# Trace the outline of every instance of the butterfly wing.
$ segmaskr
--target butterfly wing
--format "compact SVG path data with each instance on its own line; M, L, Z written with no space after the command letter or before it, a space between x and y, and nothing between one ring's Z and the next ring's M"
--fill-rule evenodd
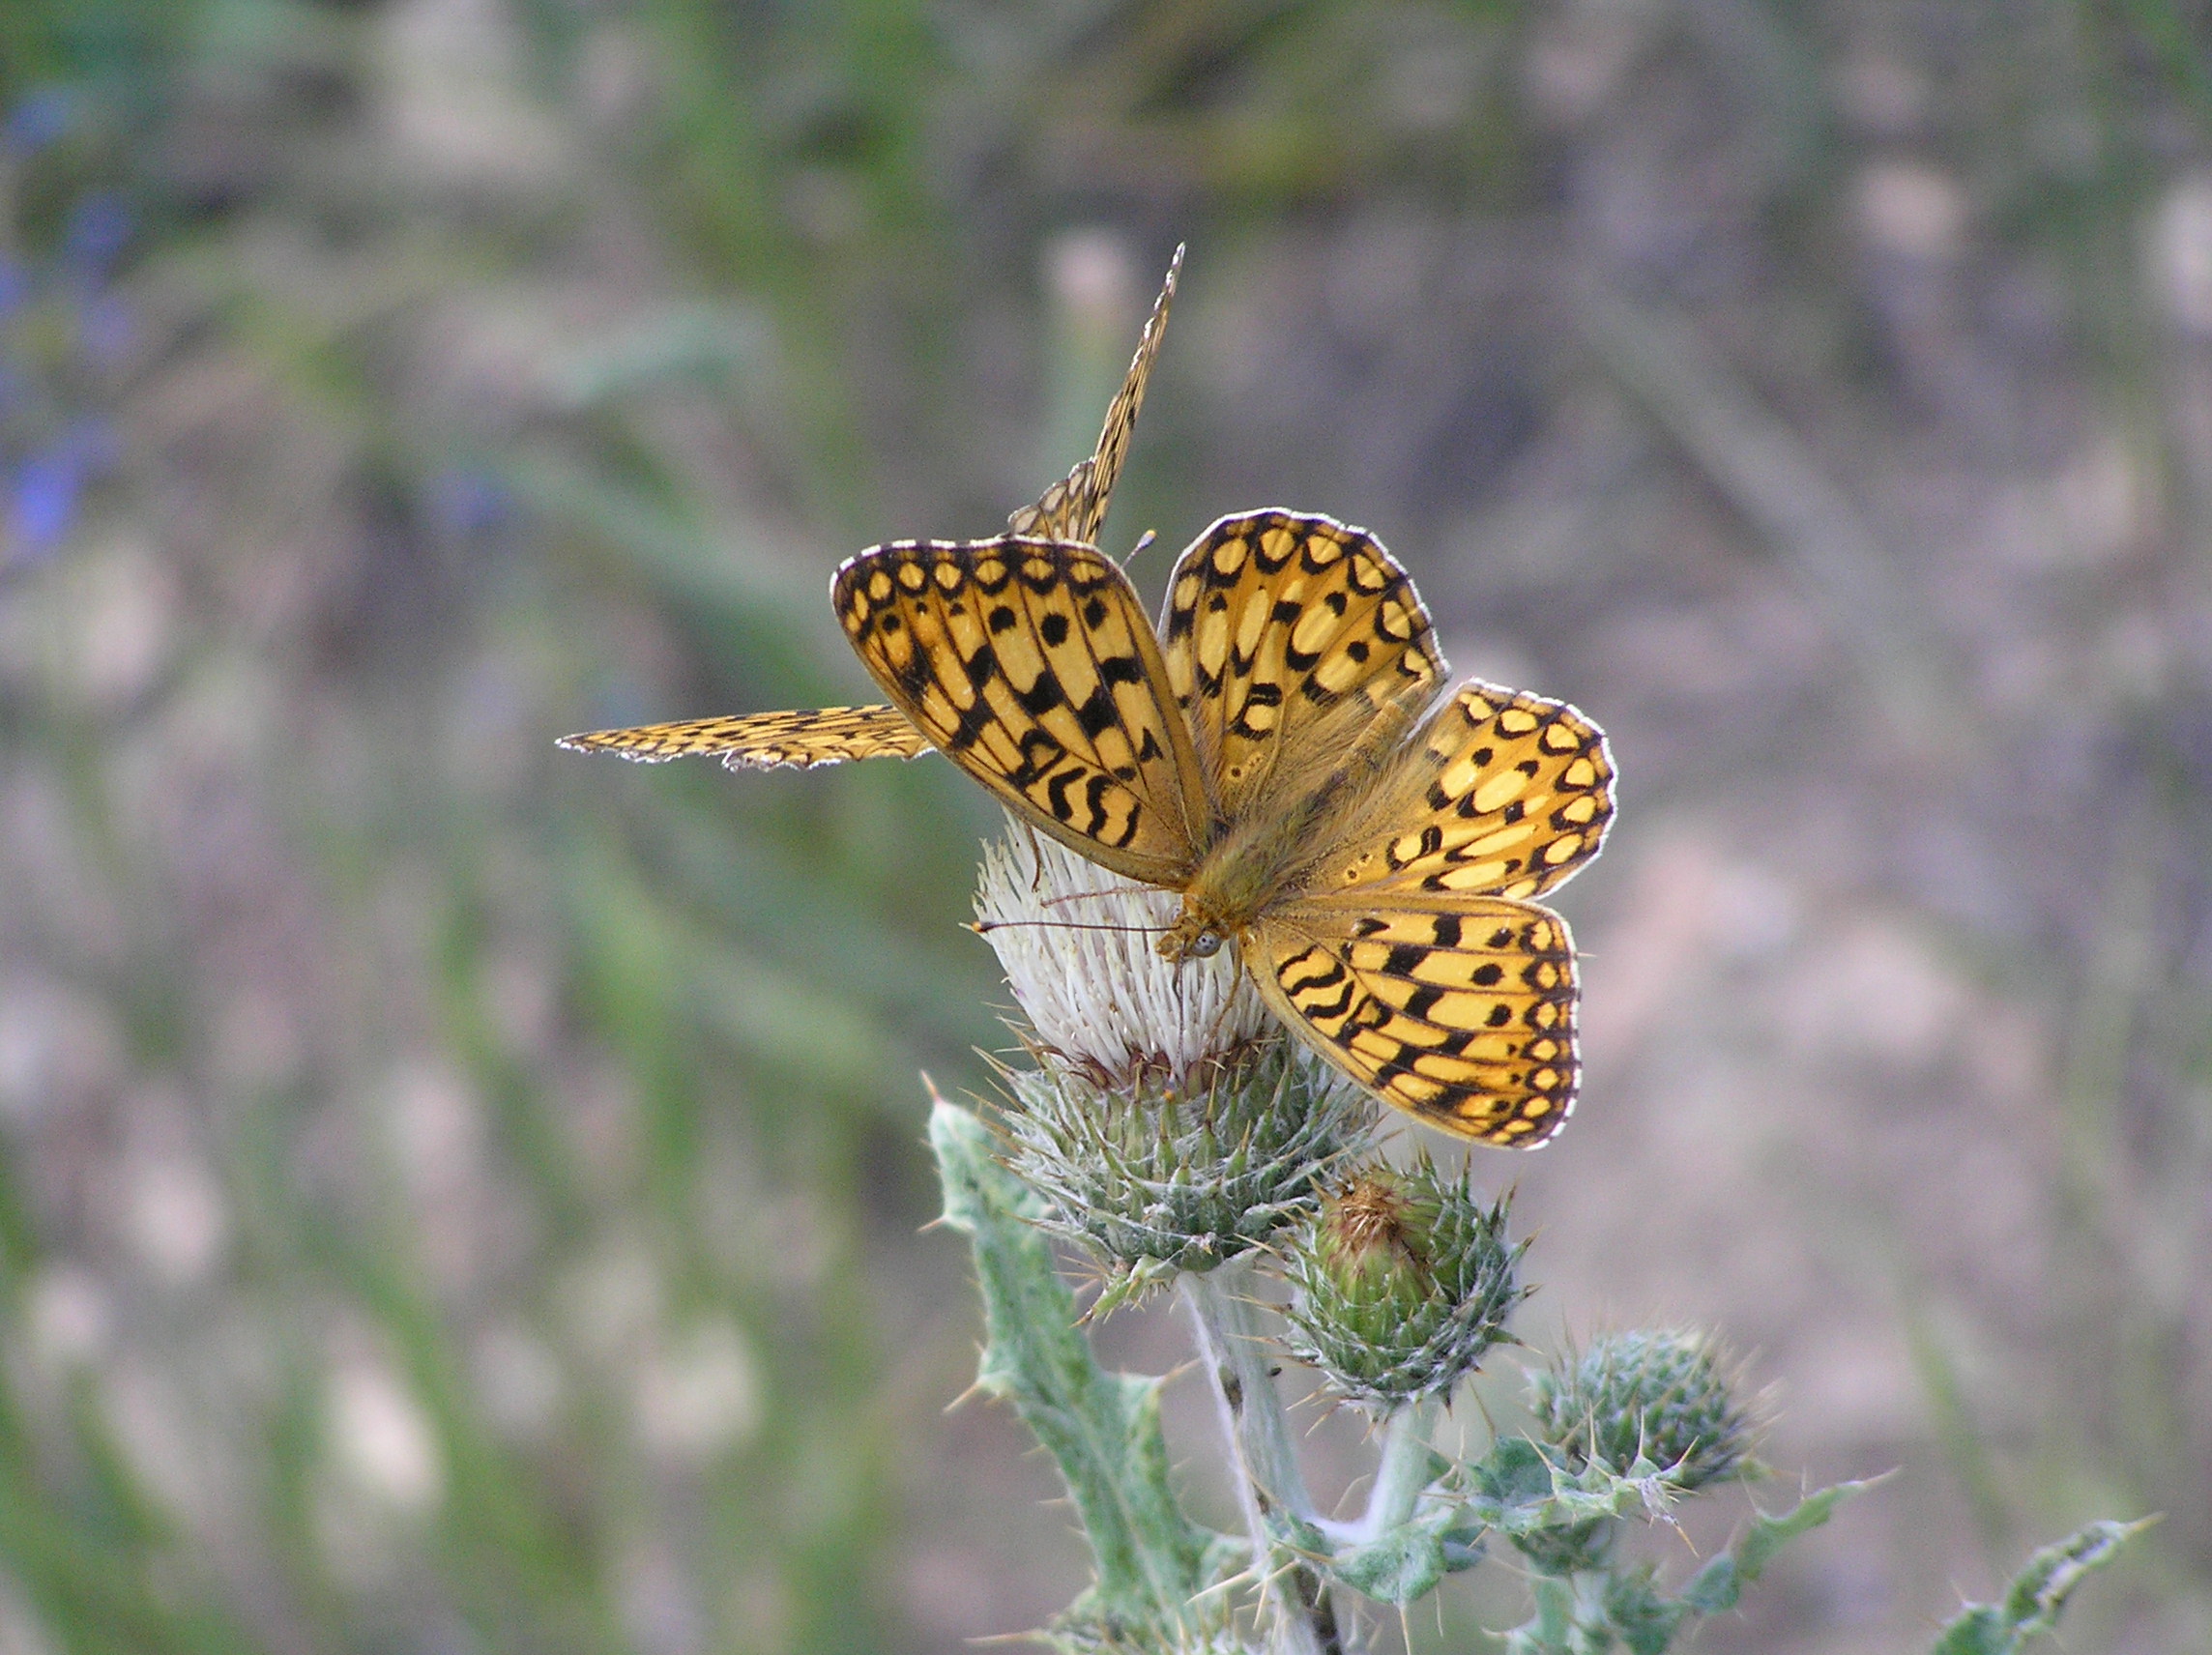
M857 653L903 713L929 740L1019 815L1091 860L1133 879L1177 887L1188 877L1207 814L1203 784L1184 719L1169 694L1156 641L1128 580L1114 563L1090 546L1007 537L977 542L902 541L872 548L840 567L832 588L832 603Z
M790 767L804 768L876 757L911 758L931 750L927 739L894 707L878 705L723 716L630 728L586 732L561 738L557 745L572 750L612 752L636 762L656 763L686 757L718 757L728 769Z
M1121 387L1110 406L1093 454L1077 464L1063 480L1053 485L1037 503L1009 516L1009 530L1018 536L1096 545L1115 483L1126 455L1150 371L1160 346L1183 256L1183 248L1179 245Z
M1407 574L1372 536L1325 517L1266 510L1222 518L1187 549L1176 565L1160 629L1171 688L1188 715L1226 818L1267 813L1279 800L1312 793L1337 763L1353 761L1371 731L1396 737L1405 727L1377 719L1388 709L1415 714L1435 693L1444 669L1428 616Z
M1444 1131L1498 1146L1532 1147L1551 1138L1571 1113L1580 1073L1573 1020L1576 994L1571 944L1565 922L1539 907L1484 896L1442 905L1364 908L1342 898L1305 904L1262 921L1249 936L1246 964L1265 1000L1325 1059L1389 1103Z
M1473 682L1456 691L1390 762L1337 847L1319 854L1310 876L1253 929L1251 970L1263 993L1324 1056L1398 1106L1445 1130L1495 1144L1530 1147L1547 1140L1570 1114L1580 1074L1575 1033L1577 989L1571 942L1564 920L1527 900L1557 886L1597 853L1612 816L1614 769L1602 732L1569 705Z
M1380 786L1364 806L1343 848L1325 855L1306 888L1317 895L1354 893L1376 901L1482 893L1526 901L1557 886L1597 854L1613 816L1614 765L1602 731L1569 704L1471 681L1458 688L1391 762Z

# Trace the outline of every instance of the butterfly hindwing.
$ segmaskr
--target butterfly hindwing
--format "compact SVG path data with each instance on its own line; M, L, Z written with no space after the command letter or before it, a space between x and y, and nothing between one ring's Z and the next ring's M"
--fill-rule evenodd
M1434 694L1444 669L1428 616L1408 577L1373 536L1325 517L1265 510L1222 518L1185 551L1173 571L1161 630L1170 684L1186 712L1226 817L1270 808L1273 798L1309 792L1327 777L1329 763L1353 757L1352 743L1387 709L1416 714Z
M557 745L573 750L608 751L638 762L656 763L686 757L717 757L730 769L791 767L802 768L877 757L911 758L931 750L927 739L894 707L877 705L722 716L631 728L587 732L561 738Z
M1330 857L1310 887L1317 893L1353 892L1386 903L1395 895L1430 898L1455 893L1499 895L1525 901L1557 886L1597 853L1613 814L1614 767L1602 732L1571 705L1471 681L1456 690L1393 760L1379 794L1387 829Z
M856 651L903 713L941 750L1024 818L1086 857L1130 878L1178 888L1190 873L1207 805L1185 722L1169 697L1156 641L1128 580L1112 561L1089 546L1011 537L977 542L900 541L873 548L845 564L832 585L832 603Z
M1553 1136L1572 1110L1579 1071L1575 1033L1576 990L1571 944L1564 921L1539 907L1497 898L1473 898L1441 905L1397 908L1317 900L1295 905L1255 928L1245 961L1265 1000L1324 1057L1389 1103L1444 1131L1500 1146L1531 1147Z

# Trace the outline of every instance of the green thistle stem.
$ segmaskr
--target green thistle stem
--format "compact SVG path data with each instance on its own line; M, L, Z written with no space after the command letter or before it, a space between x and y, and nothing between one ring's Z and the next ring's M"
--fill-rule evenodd
M1253 1547L1254 1563L1274 1626L1269 1647L1280 1655L1338 1655L1342 1643L1325 1586L1315 1572L1301 1563L1280 1562L1268 1516L1277 1514L1303 1527L1315 1524L1315 1512L1298 1465L1289 1422L1278 1392L1253 1292L1252 1254L1202 1274L1186 1272L1178 1277L1179 1288L1195 1322L1199 1350L1237 1467L1237 1496Z
M1433 1407L1425 1400L1403 1406L1387 1416L1379 1464L1365 1509L1356 1521L1341 1522L1316 1516L1312 1521L1333 1549L1341 1552L1372 1543L1390 1529L1412 1520L1420 1495L1433 1480L1438 1468L1427 1439Z
M1416 1401L1395 1410L1387 1420L1380 1464L1367 1507L1359 1523L1360 1540L1371 1539L1412 1519L1419 1495L1432 1480L1432 1453L1428 1440L1428 1426L1434 1408L1426 1401Z
M1536 1576L1530 1582L1536 1611L1531 1621L1505 1636L1505 1655L1584 1655L1616 1646L1607 1612L1606 1598L1609 1576L1603 1571L1579 1571L1568 1577Z

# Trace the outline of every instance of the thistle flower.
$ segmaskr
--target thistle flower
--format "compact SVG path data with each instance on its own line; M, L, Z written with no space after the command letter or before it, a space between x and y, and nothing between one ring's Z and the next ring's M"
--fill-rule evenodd
M1162 1075L1180 1089L1261 1042L1279 1041L1279 1031L1257 992L1229 954L1173 963L1157 953L1156 943L1176 922L1180 902L1173 893L1116 876L1009 818L1007 837L985 845L976 902L977 929L991 944L1041 1049L1092 1071L1104 1086L1123 1085L1140 1075Z
M1759 1467L1753 1456L1758 1415L1733 1395L1740 1376L1702 1330L1675 1329L1613 1334L1531 1376L1529 1396L1542 1437L1577 1468L1594 1463L1625 1477L1640 1457L1669 1473L1668 1482L1682 1492L1755 1475Z
M1233 960L1164 960L1154 943L1176 917L1172 894L1119 879L1018 826L986 849L977 902L978 928L994 947L1032 1030L1026 1041L1038 1067L1003 1073L1017 1105L1004 1119L1010 1170L1048 1198L1049 1227L1083 1243L1120 1278L1109 1304L1179 1270L1206 1270L1264 1243L1281 1228L1317 1210L1324 1176L1366 1144L1375 1113L1366 1096L1289 1042Z
M1445 1397L1495 1345L1509 1339L1504 1321L1525 1293L1514 1274L1525 1245L1505 1241L1506 1201L1484 1206L1463 1177L1443 1176L1423 1156L1411 1171L1377 1165L1363 1169L1332 1191L1292 1253L1288 1274L1296 1293L1288 1311L1293 1354L1322 1370L1335 1391L1357 1406L1379 1414L1422 1397Z

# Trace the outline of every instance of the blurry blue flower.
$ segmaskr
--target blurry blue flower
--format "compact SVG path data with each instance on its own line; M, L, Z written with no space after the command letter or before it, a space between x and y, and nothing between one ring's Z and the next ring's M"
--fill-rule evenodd
M9 495L10 562L33 561L50 553L65 539L77 518L79 499L86 477L85 459L74 445L67 440L28 458L17 471Z
M64 233L63 249L66 262L95 278L102 276L130 240L133 225L131 211L118 191L98 190L87 193L73 208Z
M463 539L486 533L505 525L512 515L514 500L503 480L488 472L468 468L452 468L438 475L431 482L424 502L429 514L442 531Z
M74 101L68 88L51 85L31 90L0 120L0 146L17 157L28 157L64 134L73 120Z
M93 478L116 462L114 436L103 421L88 420L80 421L62 437L27 458L15 472L8 491L8 542L6 563L18 564L43 560L65 540L77 521L83 488Z

